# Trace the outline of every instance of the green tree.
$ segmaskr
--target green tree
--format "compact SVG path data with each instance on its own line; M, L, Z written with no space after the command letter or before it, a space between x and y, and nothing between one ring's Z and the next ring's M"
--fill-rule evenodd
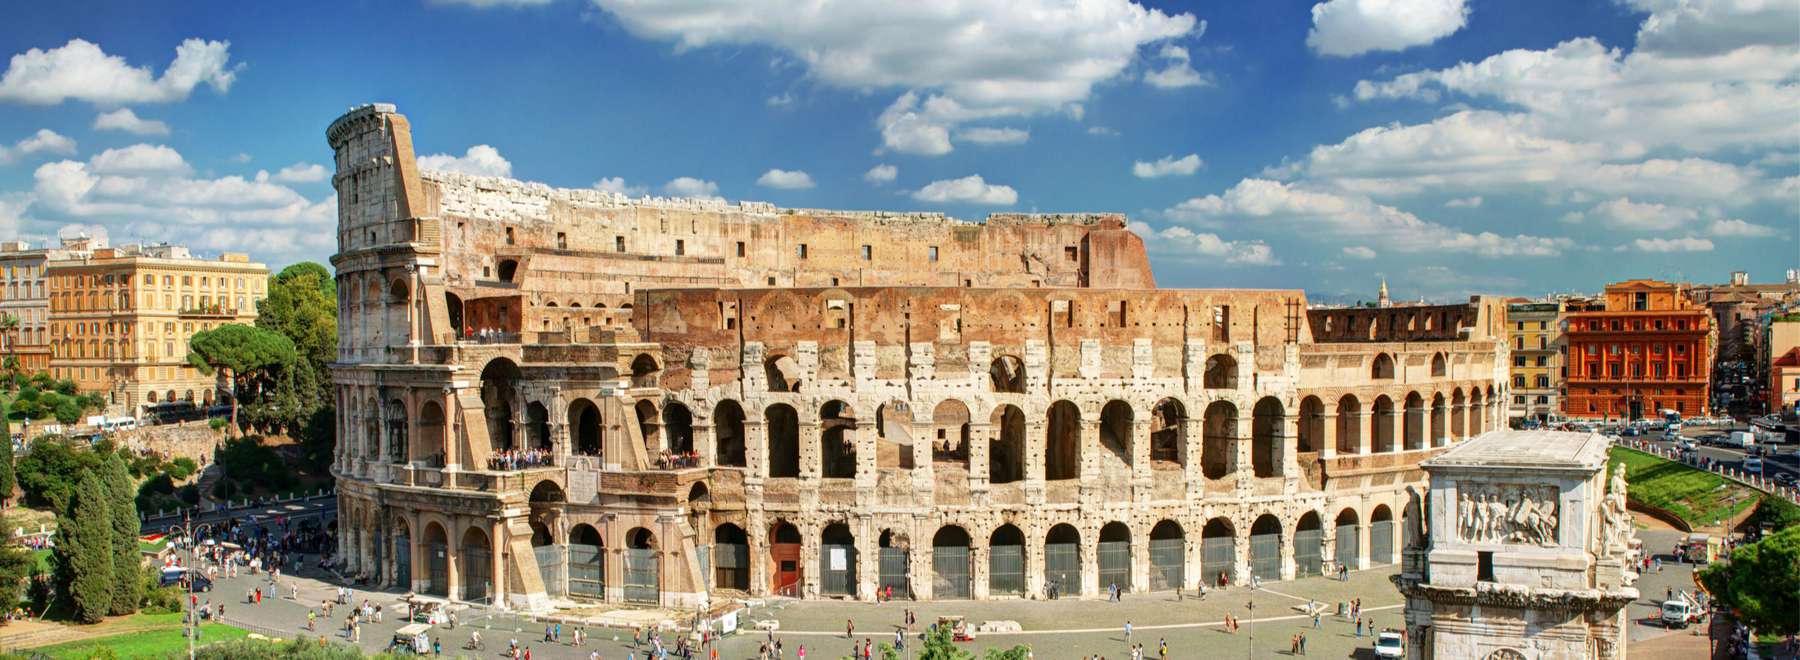
M935 626L926 633L920 647L919 659L924 660L972 660L974 655L956 647L952 635L952 629L948 626Z
M234 427L237 423L238 401L247 384L260 383L276 371L295 362L297 355L293 341L279 333L255 327L238 324L225 324L213 329L199 332L190 338L189 363L203 374L211 374L221 370L232 387L230 420Z
M99 469L101 457L96 452L77 446L63 436L43 436L33 441L28 451L16 461L16 476L27 505L46 507L58 512L66 512L71 494L82 475Z
M70 499L68 507L58 519L58 529L53 561L58 594L70 608L76 619L85 623L99 622L110 611L113 600L114 555L113 548L114 530L108 509L108 495L99 476L90 470L81 477Z
M320 409L329 408L331 376L329 364L337 357L337 312L335 282L326 266L309 261L289 266L270 278L268 297L258 303L257 327L279 333L294 342L302 367L283 370L275 380L268 396L250 406L250 423L266 428L280 427L292 435L303 428Z
M1725 562L1716 563L1702 570L1699 575L1701 582L1717 601L1732 610L1740 621L1762 635L1800 635L1800 619L1794 615L1800 611L1800 527L1791 527L1768 536L1756 543L1737 548Z
M0 414L0 510L4 510L7 503L11 500L17 481L15 470L13 447L8 420Z
M115 580L111 614L121 615L135 612L142 598L140 580L126 578L137 574L141 563L137 546L139 523L132 481L122 456L116 452L110 452L103 464L101 473L108 496L108 509L114 534L113 540L114 574L122 579Z
M0 611L9 611L20 604L23 596L23 589L30 574L36 563L30 550L20 545L8 543L0 545ZM0 519L0 529L13 529L14 525L8 520Z

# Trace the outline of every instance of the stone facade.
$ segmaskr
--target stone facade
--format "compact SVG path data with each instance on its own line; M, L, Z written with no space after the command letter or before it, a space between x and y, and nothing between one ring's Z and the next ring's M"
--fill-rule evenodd
M1406 617L1409 659L1460 658L1540 660L1624 660L1627 624L1624 607L1636 599L1632 521L1626 509L1626 486L1622 470L1608 480L1606 466L1607 438L1597 434L1504 430L1483 436L1420 464L1431 476L1423 529L1408 532L1421 541L1406 548L1402 573L1393 579L1407 599Z
M1353 568L1396 561L1406 490L1423 488L1418 462L1503 421L1508 359L1503 301L1483 297L1455 306L1309 311L1299 290L1156 290L1141 242L1118 215L995 215L978 224L932 215L792 210L761 204L625 196L416 170L407 120L387 106L363 106L336 120L326 134L338 157L340 330L337 464L343 551L352 571L427 593L536 609L569 597L688 608L725 593L872 599L880 587L921 598L1096 597L1110 584L1141 591L1244 578L1287 579L1342 560Z

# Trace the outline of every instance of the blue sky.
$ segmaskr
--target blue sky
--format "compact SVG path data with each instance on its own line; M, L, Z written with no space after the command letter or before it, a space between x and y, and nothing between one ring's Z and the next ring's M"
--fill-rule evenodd
M124 240L183 241L204 252L247 250L273 266L330 256L335 235L324 126L351 104L391 101L413 120L415 144L426 165L633 194L713 195L811 208L933 210L972 220L1004 211L1122 211L1145 238L1162 287L1305 287L1317 300L1367 297L1384 277L1399 298L1596 290L1607 281L1643 276L1718 282L1738 268L1767 283L1800 262L1800 2L1681 0L1330 0L1326 2L1132 3L1124 0L873 3L706 2L631 0L399 0L344 3L72 2L22 4L1 27L0 234L45 238L84 229Z

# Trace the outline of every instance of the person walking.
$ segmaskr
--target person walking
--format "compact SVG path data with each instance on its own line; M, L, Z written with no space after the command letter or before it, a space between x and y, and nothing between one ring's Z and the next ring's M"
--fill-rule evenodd
M1307 655L1307 637L1304 632L1299 634L1299 650L1301 655Z
M1321 616L1318 610L1315 609L1312 615L1312 626L1315 630L1321 628Z
M1363 627L1361 619L1355 619L1355 637L1360 639L1363 635Z
M847 619L846 624L846 638L854 639L854 624L853 620Z
M1132 632L1133 627L1131 621L1127 620L1124 624L1124 640L1129 646L1131 642Z
M1299 655L1300 643L1300 634L1294 634L1290 639L1290 655Z

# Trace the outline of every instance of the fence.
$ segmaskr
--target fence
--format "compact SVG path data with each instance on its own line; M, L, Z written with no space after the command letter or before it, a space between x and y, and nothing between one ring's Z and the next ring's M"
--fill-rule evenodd
M140 512L140 521L149 525L152 521L167 520L172 522L186 516L196 517L209 513L258 506L264 506L314 500L324 498L336 498L335 486L308 492L292 493L285 497L280 497L270 500L227 500L223 505L211 508L195 507L186 507L169 510L159 510L155 513Z
M1636 439L1619 438L1615 444L1700 470L1712 473L1752 489L1781 498L1791 503L1800 505L1800 489L1779 484L1766 476L1767 468L1762 471L1766 474L1749 473L1723 464L1718 461L1701 457L1696 454L1684 457L1679 451L1664 448Z

